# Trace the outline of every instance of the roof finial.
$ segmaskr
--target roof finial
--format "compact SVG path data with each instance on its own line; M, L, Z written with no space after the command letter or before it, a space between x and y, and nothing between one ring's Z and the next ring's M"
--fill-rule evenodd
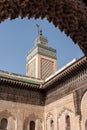
M36 24L38 33L38 35L42 35L42 30L40 29L40 25L38 24Z
M40 35L42 35L42 30L40 30Z

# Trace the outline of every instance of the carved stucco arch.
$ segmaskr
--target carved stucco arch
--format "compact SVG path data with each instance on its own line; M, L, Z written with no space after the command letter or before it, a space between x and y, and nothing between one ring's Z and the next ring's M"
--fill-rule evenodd
M86 0L0 0L0 22L4 21L6 19L10 18L11 20L16 18L20 16L22 18L28 17L29 19L32 18L36 18L34 19L41 17L41 19L46 18L47 18L48 21L51 22L62 31L64 31L67 36L70 36L73 41L78 44L86 56L87 54L87 4Z
M46 117L46 122L48 119L53 120L54 120L54 115L50 112L49 112Z
M71 109L65 108L63 108L61 112L58 114L57 119L58 119L63 115L61 114L68 115L70 116L70 114L74 114L74 113Z
M4 119L8 120L8 129L12 129L15 130L17 124L16 123L17 119L16 118L12 113L7 110L4 110L0 112L0 122L3 118Z
M87 107L86 103L87 102L86 98L87 100L87 89L83 91L85 92L82 93L81 102L81 114L82 112L83 111L85 110L83 110L82 109L83 105L85 107ZM85 104L82 103L84 103L85 101Z
M29 115L24 119L23 126L23 130L27 130L27 127L30 122L33 121L35 122L38 118L42 124L42 119L37 115L34 113L33 113Z
M55 119L53 113L52 112L48 112L46 116L46 129L50 129L51 120L52 121L54 122L52 123L55 123Z
M75 125L76 119L75 118L75 114L73 110L69 109L64 107L60 112L59 114L58 112L57 119L57 129L62 129L62 126L65 130L66 126L66 117L68 116L70 120L70 128L77 129L76 127L78 126Z
M86 130L87 128L86 129L84 128L87 127L86 124L87 126L86 122L87 124L87 89L85 90L84 91L82 95L81 102L81 119L82 129L83 129Z
M75 110L75 114L80 116L80 121L82 118L81 105L83 98L85 94L86 92L87 94L87 85L85 86L82 88L81 88L78 90L74 92L74 98Z
M7 118L12 117L14 121L15 120L16 120L15 116L10 112L7 110L3 110L5 111L0 112L0 119L4 118L9 119Z

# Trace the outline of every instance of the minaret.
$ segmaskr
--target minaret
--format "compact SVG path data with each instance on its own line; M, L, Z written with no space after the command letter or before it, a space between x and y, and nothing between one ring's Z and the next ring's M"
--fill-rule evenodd
M42 31L43 30L38 30L38 36L36 37L34 47L28 52L26 62L26 75L32 77L44 80L50 76L51 75L55 73L57 69L57 65L56 54L56 50L50 47L48 47L48 42L47 38L43 36Z

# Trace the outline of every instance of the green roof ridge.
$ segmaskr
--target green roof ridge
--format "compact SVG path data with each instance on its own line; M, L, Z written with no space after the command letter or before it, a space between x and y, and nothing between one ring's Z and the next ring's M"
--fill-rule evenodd
M56 49L55 49L51 47L46 46L42 44L38 44L39 47L42 47L48 50L50 50L54 52L56 52Z
M28 79L30 80L21 78L8 75L2 74L0 74L0 76L12 79L20 81L24 81L28 83L32 83L40 85L42 82L35 81Z

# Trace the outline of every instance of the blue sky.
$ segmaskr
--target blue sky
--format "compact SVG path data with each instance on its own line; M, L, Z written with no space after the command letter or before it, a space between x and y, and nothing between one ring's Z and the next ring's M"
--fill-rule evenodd
M62 67L66 64L71 61L75 58L79 58L83 56L83 54L79 47L75 44L74 45L73 41L57 28L55 28L53 24L48 22L45 18L44 20L38 19L36 20L32 19L28 20L27 18L21 20L19 17L18 19L12 20L13 21L7 20L4 22L0 23L0 70L2 70L19 74L21 74L25 75L26 69L26 57L28 50L32 48L34 44L34 41L37 36L37 30L36 23L40 25L40 26L43 31L43 35L47 37L48 38L49 46L55 48L57 51L57 57L58 65L58 69Z

